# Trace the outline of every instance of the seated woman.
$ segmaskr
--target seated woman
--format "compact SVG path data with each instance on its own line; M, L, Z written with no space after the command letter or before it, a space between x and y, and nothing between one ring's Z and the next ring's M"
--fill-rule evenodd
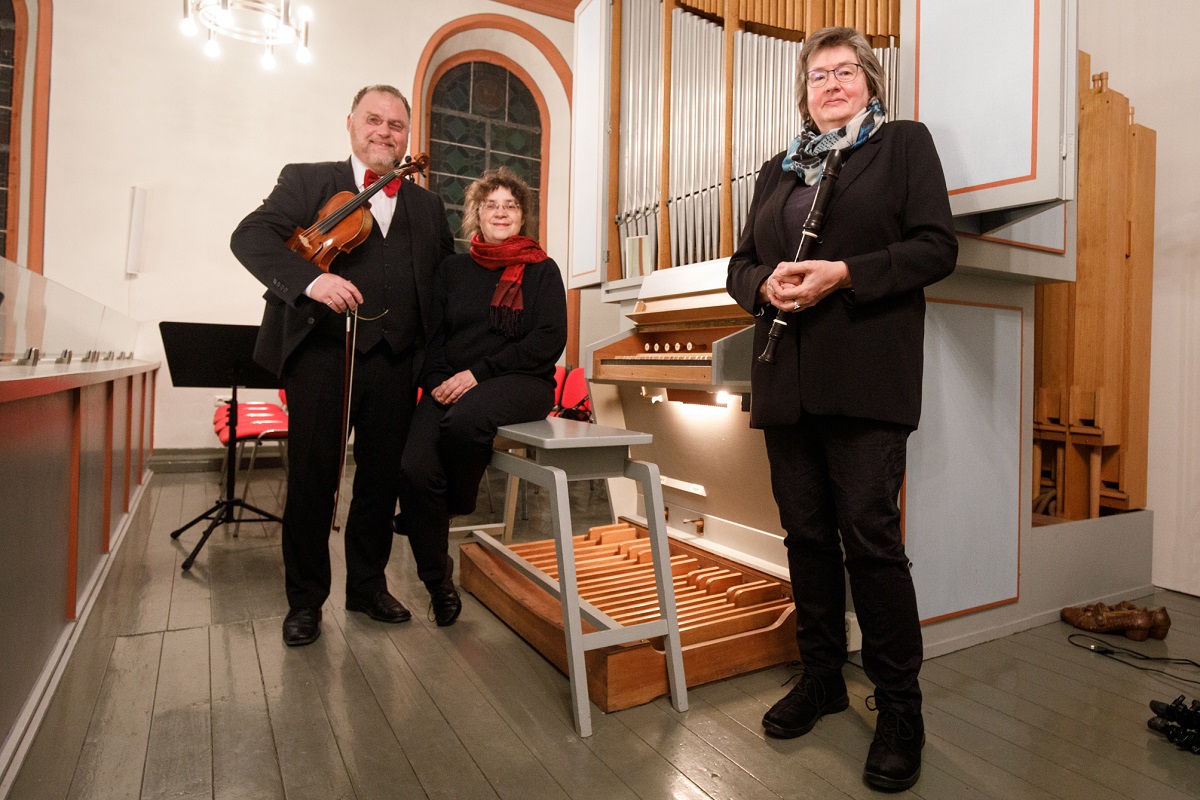
M420 577L430 592L434 617L439 627L453 624L461 611L461 600L452 580L453 562L449 553L449 518L473 512L498 426L544 419L554 406L554 365L564 349L567 335L566 295L560 271L536 241L521 234L530 206L530 189L509 168L488 171L466 190L463 232L472 239L469 253L448 257L439 272L445 314L439 332L427 347L420 385L424 393L417 407L402 460L401 515L396 518L396 532L409 536Z

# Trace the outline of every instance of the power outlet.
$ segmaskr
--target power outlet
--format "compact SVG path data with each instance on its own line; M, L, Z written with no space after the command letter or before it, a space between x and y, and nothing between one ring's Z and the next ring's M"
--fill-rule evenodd
M859 626L856 614L853 612L847 612L845 616L845 623L847 646L848 652L857 652L862 650L862 635Z

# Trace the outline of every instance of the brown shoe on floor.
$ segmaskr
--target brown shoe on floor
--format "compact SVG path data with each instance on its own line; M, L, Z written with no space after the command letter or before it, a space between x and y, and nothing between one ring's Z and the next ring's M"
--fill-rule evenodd
M1147 609L1110 607L1102 603L1087 606L1062 608L1061 619L1071 625L1092 633L1120 633L1134 641L1144 641L1149 637L1152 624L1152 615Z
M1171 625L1171 620L1165 606L1152 609L1148 608L1143 609L1150 615L1150 629L1149 634L1150 638L1161 640L1165 638ZM1113 608L1124 610L1135 610L1139 608L1130 601L1123 600Z

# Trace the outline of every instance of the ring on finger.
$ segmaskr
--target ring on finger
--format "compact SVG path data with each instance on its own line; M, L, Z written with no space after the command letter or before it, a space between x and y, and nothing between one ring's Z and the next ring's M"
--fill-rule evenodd
M793 311L798 311L800 308L800 304L799 306L798 300L793 300Z

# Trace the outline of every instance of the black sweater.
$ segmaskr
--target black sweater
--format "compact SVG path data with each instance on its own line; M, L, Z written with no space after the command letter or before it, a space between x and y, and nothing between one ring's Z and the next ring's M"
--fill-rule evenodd
M469 369L479 382L506 374L523 374L543 378L553 384L555 363L564 350L567 334L566 295L559 268L552 259L526 265L522 285L524 309L518 338L512 339L488 327L491 300L504 270L489 270L479 265L466 253L447 257L438 271L440 296L444 306L443 324L428 345L421 385L427 393L461 370Z

